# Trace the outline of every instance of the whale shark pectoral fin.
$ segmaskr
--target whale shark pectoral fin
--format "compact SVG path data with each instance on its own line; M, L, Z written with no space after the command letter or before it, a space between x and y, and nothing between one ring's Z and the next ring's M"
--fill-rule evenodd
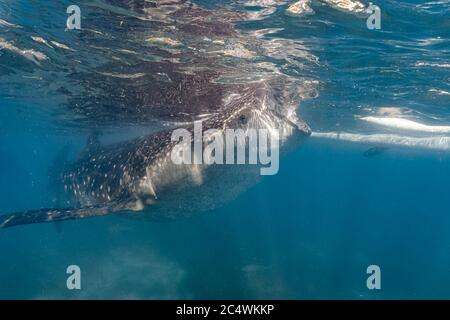
M74 220L102 216L115 213L122 211L131 210L127 205L110 203L99 206L89 206L77 208L65 208L43 209L31 210L22 212L18 212L4 215L0 215L0 229L5 228L22 225L31 224L57 222L69 220Z

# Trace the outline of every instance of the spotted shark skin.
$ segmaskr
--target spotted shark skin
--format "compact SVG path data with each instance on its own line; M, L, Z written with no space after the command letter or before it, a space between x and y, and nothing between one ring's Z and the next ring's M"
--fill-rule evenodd
M223 57L206 51L215 43L233 43L230 39L243 37L232 22L241 19L240 13L228 12L215 12L195 6L189 1L168 0L164 1L106 0L88 1L98 12L118 12L123 23L112 24L122 39L136 36L131 30L140 30L142 20L156 35L142 39L152 45L148 50L154 59L129 61L122 61L118 52L124 48L114 48L119 60L106 62L96 66L94 70L75 70L67 76L81 92L69 92L67 88L61 91L68 96L68 107L73 113L83 116L83 121L93 127L146 124L156 121L170 121L170 129L115 144L104 146L92 141L77 161L61 173L61 187L70 198L70 208L46 208L0 215L0 228L29 224L81 219L118 213L140 219L161 219L182 217L213 209L233 199L260 180L259 165L175 165L169 156L175 144L171 139L172 130L181 127L193 132L192 122L202 116L203 130L214 129L223 132L227 129L278 129L282 141L280 152L285 153L299 145L311 132L308 126L296 113L302 95L309 95L300 89L302 83L276 71L253 81L222 81L227 77L252 75L246 69L249 63L244 58L236 65L223 62ZM80 34L79 41L98 49L105 40L87 33L87 29ZM182 43L186 48L178 49L175 41Z
M188 216L199 211L209 210L231 200L260 179L258 165L208 165L174 164L170 155L177 142L171 139L173 130L166 130L132 140L105 146L94 143L95 147L87 150L81 158L62 174L62 182L66 193L71 196L76 205L72 208L59 208L41 209L15 213L0 216L0 229L19 225L89 218L118 212L137 217L143 214L155 219ZM300 118L294 123L279 115L271 109L260 110L261 102L267 99L271 91L254 88L250 94L232 101L225 111L203 121L203 132L213 128L224 133L226 129L239 129L246 130L252 128L263 129L278 128L288 139L282 145L284 150L295 147L311 134L309 127ZM194 129L191 125L182 127L191 132L193 137Z

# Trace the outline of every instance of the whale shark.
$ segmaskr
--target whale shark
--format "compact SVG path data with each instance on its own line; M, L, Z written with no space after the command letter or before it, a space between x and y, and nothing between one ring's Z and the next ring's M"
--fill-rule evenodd
M186 0L143 1L139 0L88 0L81 2L83 18L81 31L70 31L72 42L62 54L72 62L67 65L52 65L52 77L56 74L65 80L52 79L52 87L58 87L57 94L64 95L66 108L61 109L64 121L68 119L84 130L95 132L139 125L159 128L153 133L111 144L102 144L97 134L92 134L78 159L65 166L58 176L58 184L63 195L68 198L67 207L44 208L0 215L0 228L29 224L71 220L115 214L141 219L169 219L189 216L216 208L232 200L261 180L260 165L175 164L170 156L177 143L171 138L174 130L182 128L194 134L194 121L202 120L202 131L215 130L222 133L229 129L247 131L251 129L277 131L280 139L280 154L284 155L299 146L312 132L297 113L301 101L316 96L316 83L300 76L292 77L276 65L280 61L304 69L307 62L314 59L300 43L266 37L278 30L241 31L234 25L239 21L255 18L253 14L225 9L216 10L206 9Z
M256 165L174 164L171 152L177 144L172 138L172 130L165 130L119 143L102 146L95 136L88 139L88 143L80 158L61 174L61 181L65 191L72 199L75 207L65 208L48 208L0 215L0 229L19 225L80 219L116 213L121 213L138 217L144 215L153 219L174 218L212 209L234 198L260 179ZM267 90L255 90L247 96L230 102L229 106L221 113L204 121L202 128L205 132L211 129L222 131L232 128L245 131L251 128L279 129L285 139L282 145L284 152L296 146L312 133L306 122L298 119L295 123L278 114L274 110L261 108L262 103L267 97ZM183 128L193 133L194 127L188 125ZM246 142L237 141L235 147L240 148L239 143L243 143L248 148ZM193 138L188 143L195 143Z

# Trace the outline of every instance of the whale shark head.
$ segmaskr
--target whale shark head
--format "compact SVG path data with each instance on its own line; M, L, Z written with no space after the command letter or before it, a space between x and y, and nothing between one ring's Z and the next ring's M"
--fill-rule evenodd
M263 129L270 131L278 130L282 142L286 140L293 135L304 137L311 135L311 128L297 115L298 103L298 99L290 100L287 98L288 90L284 87L280 89L266 81L262 81L258 83L249 85L248 84L243 93L235 93L231 92L224 100L224 106L221 114L212 121L212 126L216 125L222 128L239 129L245 130L252 129Z

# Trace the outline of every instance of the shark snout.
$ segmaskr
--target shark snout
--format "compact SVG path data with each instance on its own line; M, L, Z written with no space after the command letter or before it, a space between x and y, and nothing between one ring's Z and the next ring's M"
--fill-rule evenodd
M304 135L305 137L309 137L312 133L312 131L310 127L305 121L301 119L297 119L295 122L295 126L296 126L300 134Z

